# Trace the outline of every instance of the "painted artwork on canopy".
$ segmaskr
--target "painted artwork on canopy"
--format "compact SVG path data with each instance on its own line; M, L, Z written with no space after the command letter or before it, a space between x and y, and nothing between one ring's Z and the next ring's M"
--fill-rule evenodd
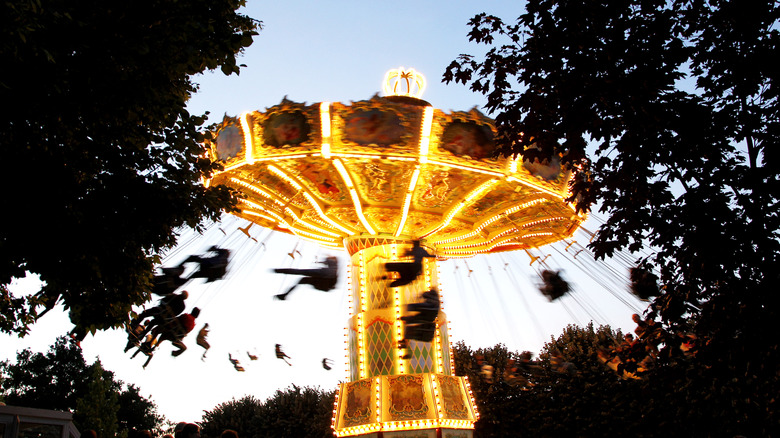
M440 147L458 156L467 156L476 159L483 159L491 157L495 149L495 145L493 139L493 132L489 126L468 122L455 121L446 126L442 135Z
M346 407L343 418L346 427L367 423L371 416L371 403L372 389L370 380L363 380L346 384L347 398Z
M315 163L303 161L297 164L296 170L315 187L318 193L323 197L332 201L341 201L344 197L338 183L338 177L336 172L329 163Z
M300 111L285 113L271 115L264 123L263 130L264 143L274 147L293 146L298 145L308 140L310 129L305 116Z
M389 111L384 111L377 109L370 109L368 110L356 110L346 117L345 124L345 138L355 143L365 145L373 144L385 146L398 143L405 132L398 115Z
M228 126L219 131L216 141L217 145L216 150L218 159L225 161L229 159L234 158L239 154L243 146L241 130L235 126Z
M477 179L475 175L456 169L449 169L445 170L437 170L421 175L421 182L418 183L417 194L418 198L416 203L426 208L440 208L452 202L452 200L472 187Z
M443 407L447 417L457 419L468 419L469 415L467 407L463 397L463 392L461 391L460 382L458 378L450 376L439 376L440 388L442 395Z
M561 167L560 160L558 157L554 157L550 160L545 160L540 162L537 158L532 161L527 159L523 160L523 167L532 175L547 181L553 181L558 179L561 174Z
M404 194L404 190L408 184L408 179L412 175L414 167L410 165L394 163L390 165L383 163L368 160L360 163L362 176L364 177L361 181L364 188L363 192L370 200L378 202L391 202L396 200Z
M426 403L423 385L423 378L419 376L407 375L396 376L388 377L390 400L389 412L393 420L407 420L425 418L429 409Z

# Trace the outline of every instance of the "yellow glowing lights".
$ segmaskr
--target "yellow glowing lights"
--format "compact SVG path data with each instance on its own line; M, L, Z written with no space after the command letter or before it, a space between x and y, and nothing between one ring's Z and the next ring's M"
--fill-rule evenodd
M361 223L369 234L376 234L376 231L371 226L362 211L362 204L352 181L352 180L343 163L340 159L336 159L332 161L340 176L341 174L342 179L347 186L350 193L355 211Z
M445 162L437 160L429 160L429 164L439 165L445 168L455 168L468 171L489 175L497 177L502 177L505 175L500 172L482 168L474 166L469 166L461 165L450 162ZM511 176L506 179L512 178Z
M244 135L245 151L245 157L246 161L250 164L254 162L252 152L253 148L252 139L252 135L250 127L248 122L249 112L244 112L240 117L240 122L242 130Z
M401 307L400 292L398 288L395 288L394 294L395 316L395 343L397 344L403 339L401 317ZM404 366L404 362L402 350L398 349L396 357L396 363L397 369L399 374L403 374L405 370Z
M448 225L456 214L462 210L467 205L472 202L475 198L483 193L499 181L494 179L495 180L490 180L483 183L475 189L461 201L457 205L453 207L442 222L436 227L422 236L425 237L430 235L440 230Z
M508 181L517 182L525 185L539 191L546 193L559 199L564 199L566 195L561 193L560 191L553 191L533 182L528 181L524 179L518 178L514 176L510 176L506 178Z
M475 112L448 115L411 99L378 98L351 104L323 102L310 105L285 102L266 113L244 113L236 118L226 118L222 126L233 128L211 146L209 157L226 157L225 168L203 184L227 184L243 192L241 216L263 226L287 232L330 248L347 247L352 257L346 280L349 293L349 321L344 333L346 383L342 383L334 401L332 427L336 437L431 428L473 429L478 414L468 380L455 376L447 318L440 306L433 338L429 343L411 341L406 352L395 347L403 338L403 306L419 298L421 291L437 288L441 296L440 273L435 262L425 258L423 275L416 285L390 288L378 279L382 265L373 258L397 260L398 251L414 239L426 239L426 246L442 257L469 257L480 253L542 245L570 236L585 216L572 213L573 204L565 203L570 171L550 180L539 177L522 164L522 156L476 159L444 145L448 124L466 119L482 126L493 126L491 121ZM427 410L418 420L400 420L389 404L398 388L392 378L410 379L422 383ZM398 96L421 97L426 79L413 69L400 68L386 73L385 93ZM361 111L389 116L381 121L401 134L385 142L353 134L362 127ZM368 417L361 425L345 414L348 390L362 378L367 385ZM451 418L444 396L452 390L456 378L468 411L467 417ZM299 130L290 127L293 120ZM410 352L411 360L402 357Z
M447 257L466 257L485 252L487 246L501 251L505 244L494 245L496 231L505 229L493 223L512 212L495 212L485 197L492 193L507 192L509 197L534 195L545 204L541 209L542 215L558 214L567 218L547 229L528 230L523 244L537 246L551 243L557 236L570 235L584 219L585 215L572 213L576 206L565 201L570 173L555 181L546 181L529 173L522 165L522 155L494 160L470 160L451 156L439 146L442 127L450 120L446 115L437 120L432 106L416 107L414 117L403 121L417 120L415 124L406 124L408 140L416 137L417 147L366 147L345 140L345 113L330 102L320 102L305 111L310 128L314 128L304 143L279 147L267 144L262 124L257 123L258 112L244 113L234 119L244 144L244 153L227 161L225 169L203 183L209 185L227 182L245 192L250 190L260 196L249 198L276 213L273 220L283 231L304 236L327 247L334 247L336 241L361 234L426 237ZM449 191L439 205L429 209L430 200L420 201L431 192L420 190L420 185L433 187L431 177L442 172L467 173L490 181L488 186L460 184L436 189L438 199L444 195L441 190ZM414 86L416 72L402 69L394 77L402 82L394 84L406 95L406 82ZM280 183L260 177L266 171L278 177L294 191L294 195L273 185ZM367 161L382 171L369 174L363 171ZM387 193L377 194L392 184L394 188L390 199ZM254 211L257 218L271 215L266 211ZM553 232L553 238L529 232ZM216 143L212 143L211 156L215 156ZM409 221L413 219L416 226L410 230ZM457 247L447 247L454 242L462 243ZM530 213L539 215L539 206ZM268 116L260 113L259 118L264 121Z
M303 196L316 212L320 218L333 227L346 234L351 234L353 231L341 225L326 215L319 204L310 193L304 191ZM286 173L272 164L267 167L270 172L276 175L289 184L299 192L303 190L302 186L293 179ZM256 187L248 183L243 183L241 184L252 188ZM286 201L289 205L290 200ZM236 180L234 177L230 180ZM331 234L336 236L339 234Z
M522 159L520 155L518 154L508 160L508 172L512 174L516 172L517 172L518 165L519 163Z
M413 193L419 177L420 173L420 167L416 166L410 179L409 184L402 209L401 219L399 222L399 224L394 236L397 237L402 233L405 223L407 219Z
M322 102L320 105L320 119L322 143L321 146L321 153L323 158L329 159L331 152L330 148L331 146L330 106L330 102Z
M417 98L421 98L426 86L426 82L424 76L412 68L406 70L403 66L396 69L392 69L386 72L384 80L383 89L386 95L409 96Z
M363 313L359 313L357 316L358 328L358 358L359 378L365 378L367 373L366 368L366 354L364 342L364 326Z
M537 198L532 200L512 207L500 212L478 224L471 232L458 236L452 238L439 240L434 242L436 244L445 244L460 240L464 240L477 235L486 227L499 219L506 218L511 214L523 209L530 207L546 200L546 198Z
M429 106L424 109L423 113L422 126L419 147L419 157L420 163L425 163L428 161L428 157L430 140L430 135L432 127L433 112L433 108Z
M441 330L437 330L436 335L434 339L434 345L436 353L436 362L435 360L436 370L434 370L438 373L444 373L443 357L442 348Z

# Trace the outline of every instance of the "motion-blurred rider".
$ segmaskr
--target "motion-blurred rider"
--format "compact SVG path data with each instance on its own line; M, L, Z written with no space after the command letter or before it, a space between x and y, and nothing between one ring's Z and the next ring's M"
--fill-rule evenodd
M284 293L275 295L274 298L280 300L285 300L290 293L299 285L308 284L318 290L327 292L334 289L338 279L338 259L334 256L328 256L322 263L326 266L322 268L309 269L281 268L274 269L274 272L279 273L305 276Z
M388 287L398 287L410 284L422 273L423 267L423 259L435 257L435 256L427 252L421 245L419 240L415 240L411 249L407 250L402 257L412 257L412 262L391 262L385 263L385 270L389 273L396 273L394 280L389 283Z

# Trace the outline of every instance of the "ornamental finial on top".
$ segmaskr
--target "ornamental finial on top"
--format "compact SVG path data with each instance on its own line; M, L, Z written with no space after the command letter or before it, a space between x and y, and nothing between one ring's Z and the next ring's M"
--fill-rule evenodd
M412 68L406 70L403 66L398 68L390 70L386 73L384 81L384 91L386 95L403 96L408 96L417 98L421 98L426 85L424 76Z

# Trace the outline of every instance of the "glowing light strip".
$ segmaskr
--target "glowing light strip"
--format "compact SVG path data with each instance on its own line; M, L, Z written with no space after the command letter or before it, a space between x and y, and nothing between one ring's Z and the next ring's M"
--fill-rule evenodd
M286 203L282 203L269 193L259 187L255 186L248 182L232 177L230 181L243 186L271 200L275 203L283 207L285 212L287 212L295 221L295 223L299 223L304 226L325 235L333 237L342 237L341 234L324 229L301 218L291 209L286 206L290 203L290 199L282 197ZM317 205L313 198L309 198L315 206ZM301 234L307 235L307 232L301 230ZM297 185L294 181L290 181L294 186ZM325 241L330 240L336 240L325 238ZM300 185L296 187L300 189ZM300 234L296 232L295 234Z
M365 378L366 376L366 371L365 367L366 361L366 355L364 341L364 320L363 322L364 313L362 312L357 315L358 329L358 366L359 370L358 375L360 379Z
M239 201L243 203L248 205L256 210L264 212L274 217L280 224L284 224L286 228L290 229L291 225L285 219L285 218L259 204L253 202L246 199L239 199Z
M239 201L244 203L255 209L266 213L271 215L275 220L278 226L280 226L286 230L288 230L293 227L281 216L266 208L261 205L245 199L239 199ZM256 216L261 216L257 212L249 211L242 211L242 213L247 214L253 214ZM272 222L274 221L272 218Z
M470 398L471 402L471 407L472 407L475 418L478 420L480 416L477 407L476 401L473 395L473 393L471 389L470 382L468 376L464 376L464 382Z
M367 294L365 261L363 258L363 253L361 250L359 261L359 302L360 312L357 316L358 334L358 378L365 378L367 373L366 368L367 359L366 357L367 353L365 349L364 340L364 331L365 327L364 320L364 316L367 311Z
M261 188L254 185L250 182L235 177L231 177L230 181L234 183L242 186L272 201L276 204L283 207L285 204L277 199L277 197L272 195L268 192ZM287 204L291 200L283 197L282 197Z
M306 220L301 219L297 222L313 230L325 235L330 236L335 240L337 239L341 240L343 238L342 234L327 230L320 227Z
M393 293L395 309L395 344L397 345L403 339L401 317L401 310L400 289L396 287ZM403 354L400 349L397 349L396 359L396 363L398 374L404 374L405 372Z
M278 176L299 191L303 191L304 196L312 207L317 212L318 216L332 226L348 235L354 234L354 231L341 225L326 215L319 204L308 191L305 191L302 186L290 177L286 172L271 164L267 166L268 170Z
M411 177L404 202L401 218L397 229L394 235L396 238L400 235L403 230L406 221L408 217L408 213L410 208L412 196L414 192L420 173L420 167L416 166L414 171Z
M352 198L355 209L355 212L366 230L370 234L376 234L376 231L371 227L363 213L361 203L356 190L349 175L340 159L334 159L333 163L349 190Z
M339 395L342 390L343 390L344 386L343 382L342 384L339 385L339 389L340 390L336 391L333 411L331 425L331 429L335 430L336 428L335 424L338 414Z
M366 279L367 274L366 269L365 262L362 250L360 254L359 265L359 286L360 312L367 312L367 304L364 298L366 297Z
M267 169L274 174L280 177L297 190L301 190L302 186L293 179L287 173L283 171L279 168L271 164L267 166Z
M563 199L566 197L559 192L553 191L549 189L539 186L523 179L518 178L510 175L507 179L508 181L517 182L521 184L525 185L534 189L551 195L559 199Z
M350 158L374 159L384 159L396 161L416 161L418 158L410 157L396 156L380 154L374 154L346 153L332 152L331 157Z
M475 167L461 165L449 162L445 162L436 160L429 160L429 163L432 164L440 165L445 167L456 168L464 170L476 172L498 177L502 177L506 176L503 173L491 170L483 169Z
M318 156L321 154L318 152L316 153L304 154L282 155L278 155L266 157L259 157L254 159L254 162L275 161L279 161L283 160L292 159L305 158L311 156Z
M436 232L445 227L450 223L454 216L473 200L498 182L498 180L490 180L485 182L473 190L462 200L454 207L450 211L439 225L432 230L422 235L421 237L426 237Z
M521 157L518 153L516 156L508 160L508 171L509 173L513 173L517 172L518 167L518 163L523 159Z
M347 289L349 292L348 297L348 321L352 321L352 316L354 315L353 300L354 294L352 278L353 274L353 259L351 259L350 264L347 270ZM351 375L350 373L351 361L349 357L349 337L350 329L349 324L345 328L345 351L348 353L344 356L347 360L345 366L345 381L349 381Z
M375 412L376 414L375 418L380 420L381 416L381 386L380 384L381 380L378 376L375 380L375 402L376 408Z
M307 192L303 192L304 196L309 202L318 214L322 219L332 226L338 229L349 236L355 232L341 225L326 215L312 195Z
M453 246L444 247L445 250L452 250L478 247L490 244L500 238L516 231L520 231L520 229L530 227L542 223L565 219L562 217L555 217L553 218L546 218L524 224L518 227L517 226L513 226L506 229L497 234L490 239L486 241L476 243ZM522 236L516 236L517 239L547 235L555 235L550 232L539 232L537 233L526 234Z
M248 119L250 112L244 112L240 117L240 122L242 130L244 135L245 149L245 161L250 164L254 163L253 154L253 148L252 135L249 124Z
M514 213L519 210L524 209L544 201L547 199L545 198L537 198L521 204L516 205L498 213L486 220L476 227L473 231L463 235L437 241L433 242L436 244L444 244L453 242L457 240L462 240L477 235L487 226L499 219Z
M373 432L384 431L399 431L410 430L431 429L443 427L454 429L474 429L474 421L437 418L438 419L413 420L403 421L379 422L350 427L334 431L337 437L361 435ZM478 419L475 402L472 402L473 410Z
M322 158L329 159L331 155L331 129L330 106L330 102L320 102L320 119L322 143L321 148Z
M517 237L511 237L497 242L489 247L476 250L467 253L462 251L460 252L454 252L450 253L449 251L456 248L452 248L443 250L442 253L448 257L456 257L465 255L468 256L472 256L479 253L486 253L491 251L495 248L503 246L518 245L522 245L524 244L518 240L532 237L551 236L555 236L555 233L545 232L538 233L533 233ZM464 246L464 248L472 247L470 246Z
M443 350L442 345L441 330L440 326L443 325L443 322L439 324L436 331L436 335L434 341L434 348L436 352L437 359L435 362L436 369L436 373L442 374L444 373L443 358Z
M395 340L396 346L403 338L401 316L401 305L400 287L393 287L393 294L395 313ZM399 374L404 374L405 370L403 355L401 349L396 349L396 365ZM394 243L390 245L391 259L393 260L397 260L397 244Z
M420 163L427 163L428 159L430 139L430 135L432 127L432 123L433 107L427 106L423 112L421 135L419 145L419 159Z
M449 338L451 338L451 326L450 322L445 320L446 321L441 321L437 335L437 339L438 343L437 347L441 353L439 373L446 374L444 368L444 362L445 342L441 334L442 330L441 327L446 327L448 336L446 344L447 359L449 364L450 364L449 375L455 375L454 364L451 354L451 350L449 346ZM445 313L444 287L441 274L441 267L439 263L436 263L437 279L440 301L440 311Z
M434 400L436 404L436 411L439 421L443 420L444 414L441 404L441 398L439 392L437 379L435 375L431 375L431 384L433 391L434 396Z

